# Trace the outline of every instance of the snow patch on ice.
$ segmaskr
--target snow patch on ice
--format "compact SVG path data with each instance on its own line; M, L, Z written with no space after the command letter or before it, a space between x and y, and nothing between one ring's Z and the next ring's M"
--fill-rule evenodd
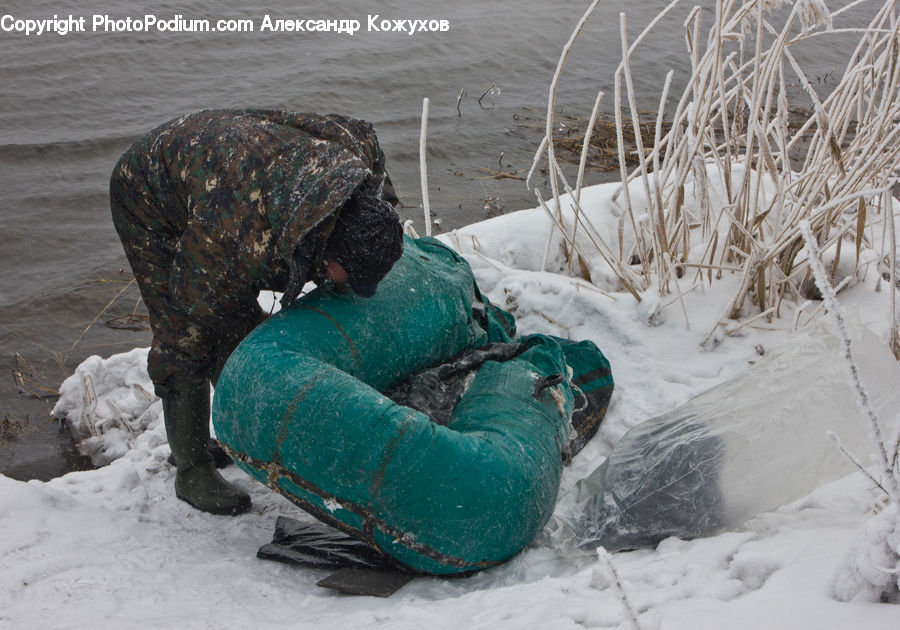
M149 348L142 348L104 359L95 355L88 358L77 367L74 374L65 380L60 388L60 397L51 414L67 423L83 454L90 456L95 465L105 465L127 453L138 436L158 423L161 416L161 401L155 396L153 385L147 373L146 365Z
M272 628L283 626L411 629L418 628L526 628L631 627L597 556L568 561L548 547L530 547L504 565L464 578L417 578L389 599L340 597L315 585L326 573L256 560L256 549L270 539L279 512L302 520L311 518L234 467L222 470L225 477L251 494L255 509L235 518L202 514L175 498L160 405L146 376L146 349L105 359L91 357L65 385L55 413L76 425L107 465L94 471L72 473L47 483L0 480L0 626L24 627L206 627L220 625ZM493 219L441 237L466 255L484 292L499 306L515 310L520 333L542 332L595 341L610 360L617 387L599 433L563 473L563 491L599 465L627 430L742 372L790 332L791 315L760 328L747 327L700 348L735 289L737 278L727 276L686 294L689 322L669 296L636 302L599 264L592 268L592 284L569 273L558 239L551 244L546 271L542 271L550 220L536 208ZM877 589L869 572L881 562L871 556L865 569L851 544L860 526L870 518L879 495L860 473L822 487L800 501L749 520L741 530L692 541L668 539L652 550L614 554L615 568L643 627L673 630L792 628L892 630L897 627L897 608L860 601L838 602L834 577L848 565ZM859 305L865 323L884 338L889 291L874 292L876 273L841 294L845 303ZM614 241L621 212L610 186L584 190L582 202L600 232ZM872 529L899 518L885 509ZM267 308L278 309L276 294L260 297Z
M847 601L854 599L862 601L900 603L900 560L900 506L892 503L883 508L878 515L868 521L855 537L841 565L835 574L834 595L838 600Z

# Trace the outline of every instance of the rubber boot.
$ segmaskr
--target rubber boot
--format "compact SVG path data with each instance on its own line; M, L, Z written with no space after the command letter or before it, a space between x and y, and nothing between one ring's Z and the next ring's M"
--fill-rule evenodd
M214 461L216 468L221 469L229 466L233 464L233 460L229 457L219 441L214 438L211 438L207 444L207 449ZM174 454L170 454L167 461L171 466L177 466Z
M169 443L177 464L175 484L176 496L199 510L215 514L236 515L247 511L252 506L249 495L228 483L218 472L207 447L209 440L209 388L207 382L184 384L163 400L164 419Z

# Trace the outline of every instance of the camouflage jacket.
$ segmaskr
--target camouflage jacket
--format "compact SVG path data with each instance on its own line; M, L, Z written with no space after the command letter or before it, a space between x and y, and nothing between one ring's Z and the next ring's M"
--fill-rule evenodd
M370 123L341 116L260 110L207 110L188 115L161 125L138 140L121 156L111 179L112 214L128 215L115 224L129 253L132 263L143 254L168 270L166 303L181 312L175 320L191 322L190 330L153 330L163 343L175 339L180 353L194 356L216 340L215 331L251 311L257 311L256 298L260 289L285 290L293 252L306 239L324 238L323 228L353 191L363 183L381 190L384 199L396 205L397 200L384 167L384 157Z

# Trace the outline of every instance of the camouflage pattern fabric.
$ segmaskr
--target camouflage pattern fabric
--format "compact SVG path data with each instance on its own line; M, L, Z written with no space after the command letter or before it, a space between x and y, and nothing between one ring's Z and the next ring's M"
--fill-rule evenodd
M259 290L285 291L297 250L309 261L326 238L343 203L361 184L380 193L387 202L398 203L384 165L384 157L370 123L341 116L261 110L211 110L198 112L164 123L136 141L120 158L109 181L112 218L147 306L154 337L147 367L160 397L179 382L204 380L215 376L230 352L265 317L256 301Z

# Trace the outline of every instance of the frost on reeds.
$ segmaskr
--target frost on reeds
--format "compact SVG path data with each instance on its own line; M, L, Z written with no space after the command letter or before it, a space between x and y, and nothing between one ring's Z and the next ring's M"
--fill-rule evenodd
M639 116L632 78L632 56L649 34L681 1L673 0L634 40L628 40L625 14L620 15L622 59L614 76L613 108L617 127L622 186L615 198L622 209L616 238L604 238L579 206L584 158L573 190L558 163L552 137L555 96L567 55L598 2L591 3L564 49L550 87L545 136L531 171L546 161L553 204L534 192L563 235L571 269L590 279L598 255L620 284L639 300L648 291L679 296L697 286L736 272L742 278L707 341L736 318L782 316L786 301L794 307L806 303L812 278L798 225L805 220L828 257L831 276L850 266L853 277L865 263L896 286L895 202L890 193L900 171L900 27L895 0L884 1L866 28L839 28L843 13L861 0L831 12L822 0L799 0L792 2L717 0L713 11L695 7L683 24L691 75L681 96L669 100L671 73L664 84L652 136ZM828 95L821 98L792 52L801 41L838 35L860 38L841 77ZM638 166L628 171L623 138L627 130L635 139ZM893 351L900 358L896 309L891 312ZM788 91L799 84L804 102L789 102ZM599 94L591 120L595 118L602 99ZM571 201L560 203L563 192L569 192Z
M893 434L890 440L886 439L882 421L872 406L865 385L861 381L849 334L834 290L829 281L817 243L808 222L803 220L799 226L807 251L815 282L821 292L838 334L851 385L856 394L857 405L867 422L876 457L877 469L873 474L867 471L852 454L846 451L836 438L842 451L885 493L888 504L862 531L835 578L834 591L836 597L845 601L856 598L900 604L900 488L900 435Z

